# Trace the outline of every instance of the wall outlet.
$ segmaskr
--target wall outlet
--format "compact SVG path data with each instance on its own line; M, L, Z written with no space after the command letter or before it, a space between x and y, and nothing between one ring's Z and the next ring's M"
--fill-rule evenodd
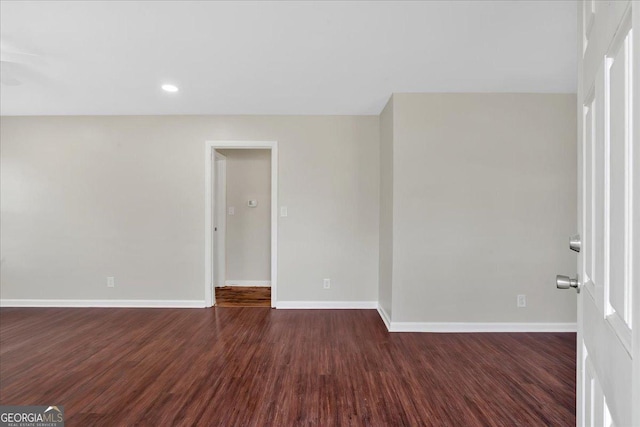
M326 289L330 289L331 285L331 280L327 278L323 280L323 288Z
M235 207L229 207L228 210L228 215L235 215Z
M115 286L115 278L110 276L111 277L107 277L107 287L112 288L116 287Z
M280 212L281 217L287 217L288 215L288 210L286 206L282 206Z
M522 308L522 307L526 307L526 295L517 295L517 307Z

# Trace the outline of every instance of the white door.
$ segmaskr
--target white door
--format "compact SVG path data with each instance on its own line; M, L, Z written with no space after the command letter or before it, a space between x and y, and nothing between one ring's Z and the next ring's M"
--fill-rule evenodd
M572 285L579 285L578 303L577 422L578 426L640 426L640 380L638 335L640 312L638 308L640 271L639 220L640 185L638 163L639 148L634 130L640 108L634 105L640 83L636 77L640 68L637 63L639 42L633 28L640 34L640 2L587 0L579 3L578 38L579 75L578 79L579 189L579 227L582 241L578 259L578 278Z

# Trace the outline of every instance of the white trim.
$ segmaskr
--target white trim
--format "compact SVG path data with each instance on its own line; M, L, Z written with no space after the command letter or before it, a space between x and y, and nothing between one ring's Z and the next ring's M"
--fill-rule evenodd
M244 287L242 286L251 287L270 287L272 283L268 280L225 280L225 286L233 286Z
M389 329L390 331L391 319L390 321L390 316L388 314L381 305L378 305L377 310L385 325L388 331Z
M278 226L278 141L205 141L205 284L205 303L207 307L213 306L215 296L213 290L213 252L212 241L213 237L212 220L213 205L212 194L212 163L211 158L212 150L228 148L245 149L269 149L271 153L271 306L276 308L277 296L277 248Z
M377 301L278 301L276 307L279 309L376 309L378 305Z
M510 323L490 322L486 323L474 322L392 322L388 328L389 332L421 332L444 333L471 333L494 332L577 332L577 323Z
M114 308L205 308L205 300L87 300L65 299L0 299L0 307L91 307Z
M216 200L219 204L217 211L217 223L213 226L218 228L214 236L217 238L214 242L214 248L217 264L214 260L214 266L217 265L219 270L214 285L224 283L226 276L226 215L227 210L226 205L226 180L227 176L226 167L226 157L218 152L214 150L215 166L216 177L219 178L219 182L215 182L215 188L219 189L221 194L216 194Z

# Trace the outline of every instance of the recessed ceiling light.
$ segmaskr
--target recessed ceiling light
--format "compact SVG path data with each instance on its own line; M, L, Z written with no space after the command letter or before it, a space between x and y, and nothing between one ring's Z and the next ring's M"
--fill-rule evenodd
M177 86L169 84L165 84L161 86L162 89L167 92L178 92L178 90L179 90Z

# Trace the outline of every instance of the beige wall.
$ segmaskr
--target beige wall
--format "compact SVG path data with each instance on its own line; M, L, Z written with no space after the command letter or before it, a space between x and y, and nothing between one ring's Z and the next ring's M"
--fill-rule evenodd
M270 150L228 149L230 150L216 150L226 157L226 200L227 208L234 207L234 215L226 215L226 281L270 281L271 277L270 265L271 259L270 247L271 243L271 154ZM256 200L259 204L255 207L248 207L248 200Z
M576 232L576 95L493 94L395 94L393 98L394 137L393 142L393 219L394 223L393 322L576 322L576 293L555 290L555 274L576 272L576 257L567 249L568 237ZM517 294L527 294L527 308L516 308Z
M488 94L396 94L380 116L169 116L147 117L3 117L1 124L1 299L141 299L202 300L204 296L204 140L277 140L279 144L279 205L288 207L288 217L278 219L279 301L379 301L396 322L573 322L576 318L574 293L555 290L554 275L575 272L575 255L566 249L568 236L576 232L576 121L575 95ZM528 308L516 308L517 294L527 294ZM116 288L106 288L106 276L116 277ZM322 289L323 278L332 278L331 290Z
M279 203L288 207L289 216L279 219L279 301L373 301L377 299L379 165L378 118L373 116L89 116L85 117L2 117L0 126L1 198L0 248L2 253L0 297L4 299L129 299L204 300L204 145L206 140L276 140L279 144ZM115 276L116 288L106 288L106 276ZM332 278L332 289L323 289L323 278Z
M392 313L393 254L393 188L394 160L393 153L394 121L393 98L391 98L380 115L380 197L379 216L380 220L379 235L379 259L378 274L379 278L378 295L380 307L391 317Z

